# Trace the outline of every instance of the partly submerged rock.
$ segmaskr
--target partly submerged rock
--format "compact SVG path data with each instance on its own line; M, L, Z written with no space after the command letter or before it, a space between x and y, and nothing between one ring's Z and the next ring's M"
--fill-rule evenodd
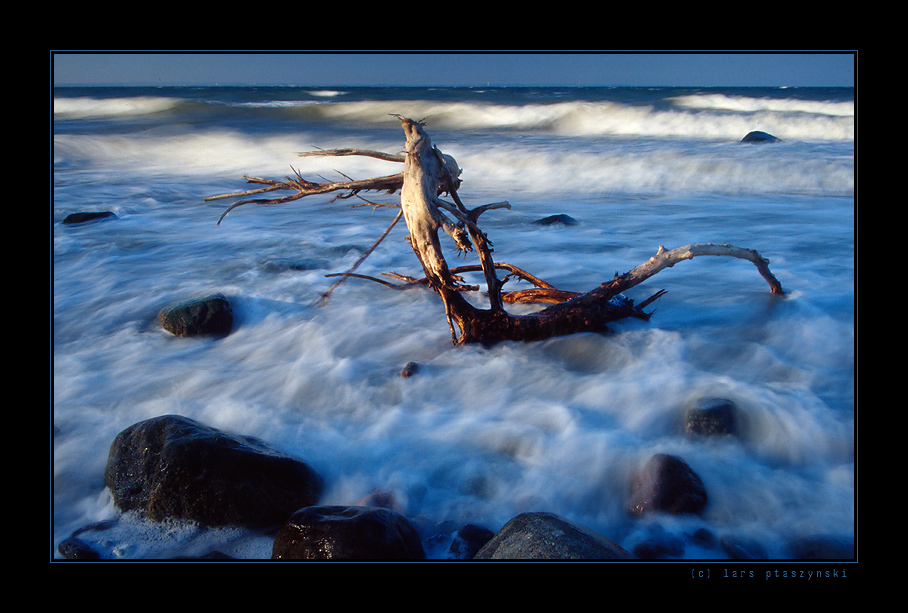
M177 336L218 335L225 335L229 333L233 325L233 316L232 307L228 299L219 293L188 300L165 308L159 314L158 319L165 330Z
M408 378L412 376L418 372L419 368L419 363L411 361L406 364L403 368L400 373L401 377Z
M628 510L632 515L641 515L648 512L666 512L672 514L699 514L707 504L707 493L701 479L682 458L665 454L657 454L651 458L639 473L634 476Z
M750 131L740 142L746 143L764 143L781 142L781 140L771 134L761 131Z
M552 225L556 224L571 225L575 225L579 222L569 215L563 214L556 214L536 220L532 223L539 225Z
M739 410L733 401L722 398L704 398L686 410L684 428L687 434L693 436L728 435L733 435L738 432Z
M69 537L59 543L57 550L63 559L72 560L95 560L100 559L100 554L89 545L77 537Z
M417 531L405 516L391 509L368 506L328 506L305 507L295 512L278 531L273 544L272 560L419 560L425 558L425 553Z
M140 422L120 432L111 445L104 478L117 507L124 511L136 510L149 519L159 521L171 519L188 520L209 526L235 525L249 527L275 526L281 524L297 510L317 503L323 488L323 479L303 461L276 451L257 438L226 433L178 415L165 415Z
M552 513L534 512L521 514L511 520L478 551L474 559L543 559L550 560L559 559L610 560L635 559L632 554L603 536L591 530Z
M481 548L494 537L494 533L489 529L479 525L473 524L466 524L459 529L454 536L449 547L448 554L455 559L472 559Z
M64 218L61 223L65 225L72 225L118 218L115 214L109 211L104 211L100 212L83 212L71 213Z

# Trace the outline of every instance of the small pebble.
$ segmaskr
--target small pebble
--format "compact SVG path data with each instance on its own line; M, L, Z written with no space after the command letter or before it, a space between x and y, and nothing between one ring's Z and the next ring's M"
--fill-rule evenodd
M408 362L405 366L401 372L401 376L405 378L410 377L418 371L418 364L415 362Z

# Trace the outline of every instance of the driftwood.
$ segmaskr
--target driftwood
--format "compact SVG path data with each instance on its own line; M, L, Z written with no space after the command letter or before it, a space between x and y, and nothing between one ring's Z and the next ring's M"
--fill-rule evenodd
M218 222L237 207L246 204L279 204L293 201L309 195L335 193L341 198L360 197L364 191L400 192L400 211L388 229L351 269L335 276L341 277L322 298L323 303L338 284L351 277L370 279L400 289L422 286L431 288L442 300L454 344L478 343L491 344L503 341L526 341L582 332L604 332L610 322L629 317L648 319L650 315L642 310L663 294L661 290L637 305L621 293L641 283L667 267L698 256L726 256L748 260L754 264L774 294L783 294L782 287L769 269L767 260L755 251L729 245L693 244L668 250L661 246L649 260L585 293L563 291L510 264L494 262L492 244L478 224L480 215L490 210L511 207L507 202L492 203L468 209L458 196L461 171L452 157L445 155L432 143L421 122L398 116L406 137L404 154L393 154L357 149L321 150L298 155L346 156L361 155L405 164L402 173L363 180L313 182L303 179L297 171L283 182L247 176L248 181L265 187L205 199L242 198L225 210ZM402 216L409 231L408 241L422 267L424 275L419 278L391 273L402 285L354 273L357 267L387 235ZM488 302L486 309L475 306L466 299L464 292L480 289L464 283L461 272L483 272ZM443 254L441 233L463 253L475 250L480 264L450 268ZM550 305L535 313L524 315L509 315L503 305L517 302L533 302ZM535 288L514 292L502 292L503 286L512 276L531 282ZM290 190L292 195L265 199L249 197L280 190ZM385 206L365 201L362 206ZM443 200L442 195L449 195L454 202ZM508 271L502 280L497 271Z

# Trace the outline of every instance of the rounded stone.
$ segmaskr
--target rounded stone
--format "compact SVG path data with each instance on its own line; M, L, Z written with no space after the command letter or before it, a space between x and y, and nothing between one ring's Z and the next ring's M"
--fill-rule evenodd
M297 510L276 534L272 549L272 559L279 560L416 560L425 558L425 553L417 531L402 514L386 508L362 506L340 506L329 505L304 508Z

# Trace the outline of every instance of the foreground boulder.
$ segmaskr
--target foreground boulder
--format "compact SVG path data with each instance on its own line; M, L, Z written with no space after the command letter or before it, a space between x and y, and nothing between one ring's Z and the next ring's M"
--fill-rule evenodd
M280 528L273 543L272 559L279 560L420 560L426 557L419 535L408 519L398 512L385 508L365 506L314 506L300 509Z
M663 454L657 454L651 458L640 472L634 477L628 511L634 515L641 515L647 512L658 511L674 514L698 514L703 510L707 502L707 493L699 476L679 457Z
M181 416L168 415L139 422L118 434L111 446L104 477L117 507L124 511L137 510L150 519L157 521L172 519L190 520L208 526L233 525L248 527L280 526L296 509L316 504L323 490L323 480L315 471L302 461L275 451L259 440L251 437L228 434Z
M218 293L198 298L192 299L167 307L160 312L158 318L165 330L177 336L220 335L225 335L229 333L233 324L233 317L232 308L228 300L222 294Z
M633 555L618 545L593 531L552 513L535 512L521 514L511 520L477 552L474 559L540 559L553 560L558 559L611 560L634 559Z

